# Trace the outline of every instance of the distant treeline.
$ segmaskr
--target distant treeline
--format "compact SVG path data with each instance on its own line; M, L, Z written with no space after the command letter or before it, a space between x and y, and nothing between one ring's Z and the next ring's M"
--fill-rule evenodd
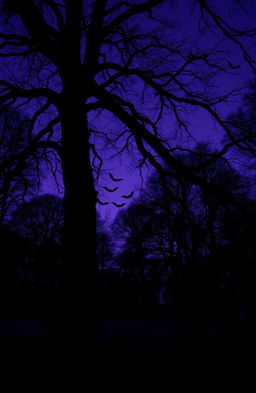
M152 306L160 303L171 304L181 310L194 310L200 312L207 310L232 310L232 314L242 317L254 318L256 302L256 287L255 283L256 267L256 245L255 238L256 216L256 203L252 179L244 177L226 161L220 158L200 170L198 174L202 180L202 186L194 184L186 179L178 179L171 172L168 178L155 171L149 178L144 188L136 199L133 199L128 207L120 210L110 226L98 215L97 223L97 276L98 280L97 299L100 304L108 306ZM53 195L45 194L20 203L1 227L1 259L0 290L2 294L11 296L29 294L49 295L58 293L61 262L61 247L63 232L63 204L61 199ZM202 164L210 152L206 145L198 145L194 153L179 154L180 161L190 162L191 166Z
M104 306L152 306L160 303L169 304L179 310L193 310L202 315L206 310L226 313L241 318L256 319L256 245L255 238L256 216L255 161L256 156L255 139L255 83L251 83L251 94L244 97L244 108L231 115L228 121L233 133L224 141L222 150L214 150L209 143L201 143L190 149L177 149L172 152L176 165L173 170L162 162L158 169L154 169L135 199L133 192L125 196L128 202L122 210L118 203L119 211L112 223L106 222L97 214L97 290L92 299ZM64 209L62 199L54 195L39 195L42 152L32 157L26 146L31 137L27 119L14 112L3 110L0 117L0 245L1 249L0 270L0 295L11 297L26 295L49 295L58 294L60 289L64 236ZM91 254L86 251L86 237L84 251L80 264L86 264ZM234 152L240 167L234 166ZM122 181L112 176L111 181ZM241 171L241 164L247 169Z

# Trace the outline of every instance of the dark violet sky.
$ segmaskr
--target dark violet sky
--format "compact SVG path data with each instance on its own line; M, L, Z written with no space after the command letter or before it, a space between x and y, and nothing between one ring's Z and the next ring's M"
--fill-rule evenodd
M235 88L245 87L247 82L253 75L248 65L243 63L242 55L238 47L229 41L222 41L222 37L216 29L205 32L205 37L199 36L198 23L198 8L194 8L194 0L180 0L178 1L167 1L164 9L162 10L168 19L177 23L178 31L176 31L177 39L185 37L185 44L189 45L190 40L200 48L207 48L211 45L216 44L219 49L230 53L227 59L233 63L241 65L239 69L224 73L214 80L215 89L217 93L224 93ZM102 216L109 219L111 221L119 210L110 203L113 201L119 203L125 202L121 196L135 190L134 199L138 194L140 189L143 185L142 180L136 167L138 163L138 155L124 154L120 157L113 157L115 152L110 149L105 149L102 144L101 149L101 153L104 159L104 163L103 168L99 182L97 186L100 200L111 202L106 206L102 206L98 205L98 209ZM192 147L195 141L208 141L212 144L213 148L220 148L223 136L223 132L204 110L194 110L186 114L185 118L190 122L189 131L193 136L194 142L190 141L186 135L179 135L179 145ZM251 28L255 26L256 6L256 1L249 1L241 2L244 6L244 10L236 6L230 8L231 4L235 4L233 0L218 0L212 2L220 11L221 15L230 15L228 20L235 28ZM224 118L237 109L241 103L242 94L238 94L229 102L219 105L218 110ZM113 127L122 127L113 120L113 117L109 114L104 113L96 122L98 128L110 132ZM171 118L166 118L160 123L161 131L164 135L172 135L172 131L174 127ZM53 181L49 177L42 182L42 192L58 193ZM119 190L112 194L105 192L103 186L113 187L119 185ZM119 183L113 183L109 177L109 171L116 177L125 179ZM144 181L150 172L146 167L142 172ZM139 86L133 85L134 90L139 89ZM244 42L246 46L250 45L248 40ZM256 43L254 39L254 47L249 50L256 48ZM170 6L174 3L174 7ZM225 56L223 60L225 63Z

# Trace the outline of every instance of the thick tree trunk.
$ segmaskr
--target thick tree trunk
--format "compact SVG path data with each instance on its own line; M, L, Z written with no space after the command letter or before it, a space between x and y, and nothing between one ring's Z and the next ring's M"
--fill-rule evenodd
M64 188L64 239L62 275L62 287L64 295L68 299L74 298L78 302L86 301L87 305L93 301L96 283L96 195L90 159L90 153L89 134L87 120L87 115L85 111L85 90L89 87L84 84L80 50L81 26L82 1L78 0L75 7L73 2L67 2L67 17L65 34L63 38L63 58L60 63L60 70L63 88L59 108L62 126L62 165Z
M95 331L95 319L94 302L96 290L96 196L90 158L89 138L85 113L78 105L77 98L70 105L65 105L62 117L62 167L64 187L64 232L63 253L61 269L61 300L58 318L57 350L61 357L71 365L70 360L78 367L80 360L86 357L93 365L95 347L94 343Z
M64 187L64 234L63 255L61 269L61 301L59 313L59 333L60 344L67 354L71 349L73 360L81 352L82 357L86 355L92 358L94 352L90 349L95 326L94 309L94 303L96 288L96 195L90 157L89 133L85 106L86 94L89 88L89 84L85 82L80 50L82 0L77 0L75 4L71 1L66 1L66 26L60 41L61 57L59 61L59 69L62 85L58 107L61 120L62 134L62 172Z
M91 358L94 350L89 349L95 333L94 302L96 290L96 195L90 157L89 139L86 116L78 100L74 97L73 101L65 105L62 115L62 145L63 149L62 166L64 186L64 237L61 282L60 338L68 351L76 354L80 351Z
M96 270L96 196L90 158L89 136L86 117L81 102L74 98L73 101L66 104L62 116L62 127L63 133L62 137L63 153L63 178L65 191L64 198L64 229L63 281L63 290L65 295L82 300L90 301L94 296L93 291L95 290Z

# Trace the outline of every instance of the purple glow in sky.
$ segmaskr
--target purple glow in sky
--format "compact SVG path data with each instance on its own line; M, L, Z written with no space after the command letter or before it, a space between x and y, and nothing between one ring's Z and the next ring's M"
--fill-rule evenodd
M205 84L205 93L215 96L224 95L233 90L237 89L236 93L229 97L225 101L215 105L216 109L224 119L239 107L243 92L240 88L245 88L247 83L253 76L251 69L244 61L242 52L238 45L228 40L213 25L205 27L200 15L199 8L194 1L182 0L178 2L168 1L157 11L164 16L167 20L175 25L170 42L176 43L183 40L183 46L186 51L197 51L214 47L215 53L211 62L217 61L223 64L223 72L217 74ZM143 167L140 175L138 168L140 156L130 143L128 151L124 151L121 155L116 155L116 150L121 149L124 138L114 146L99 135L102 129L113 141L114 135L125 131L123 125L104 110L100 113L92 113L89 121L99 133L92 136L99 154L104 159L97 187L99 198L103 203L109 202L104 206L98 204L98 211L106 218L112 220L119 209L114 206L113 202L118 204L131 201L138 196L140 190L150 171L150 167ZM190 136L184 132L176 131L175 119L168 113L163 113L163 118L158 124L160 134L166 138L172 147L179 146L191 148L199 141L208 142L215 148L220 148L224 133L217 124L205 110L189 107L181 109L183 119L187 124ZM256 4L252 0L243 5L238 2L218 0L214 2L215 8L236 29L249 29L255 27ZM155 103L155 99L151 92L147 90L145 101L140 107L141 111L152 117L156 116ZM43 182L41 192L58 193L57 189L52 178L48 176ZM142 86L135 79L129 87L128 94L133 95L136 103L137 95L141 94ZM255 38L248 37L242 42L253 51L256 46ZM110 178L109 172L115 177L125 179L115 184ZM152 21L145 24L139 27L145 31L150 30ZM126 202L122 195L129 194L134 191L134 197ZM116 186L119 188L115 192L111 193L105 190L104 187L112 188ZM227 67L228 62L238 68ZM175 66L170 63L170 68Z

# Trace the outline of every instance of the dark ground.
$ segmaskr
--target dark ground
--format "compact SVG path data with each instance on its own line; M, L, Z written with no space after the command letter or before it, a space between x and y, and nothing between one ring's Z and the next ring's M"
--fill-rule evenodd
M91 334L90 343L95 345L95 353L99 352L102 356L115 351L119 354L126 353L134 353L151 357L160 356L172 351L173 347L183 345L209 346L216 345L252 345L256 344L256 324L245 319L238 319L234 320L226 318L215 313L208 313L199 317L191 312L178 313L169 306L160 305L151 309L129 309L124 310L102 309L94 310L94 324L90 323L88 314L79 312L71 305L70 310L56 301L50 301L17 299L11 303L3 303L0 308L0 339L2 346L6 343L12 346L19 345L25 345L33 347L61 345L70 339L71 334L77 337L85 332L87 336Z
M77 374L88 379L95 375L94 384L98 386L112 383L118 377L126 378L124 385L135 378L147 381L157 375L157 371L169 378L181 378L181 382L190 382L189 374L200 380L211 372L217 377L221 372L225 374L232 364L232 372L248 359L253 369L256 345L256 328L245 323L234 326L226 321L221 321L216 315L212 315L207 321L199 320L191 313L178 314L167 306L160 306L150 310L99 310L96 316L96 336L91 324L88 329L88 322L75 312L69 312L57 302L26 301L20 299L11 304L2 304L0 326L0 359L11 369L23 369L23 375L40 375L40 383L47 378L53 378L61 383L67 376L71 375L71 369L75 369Z

